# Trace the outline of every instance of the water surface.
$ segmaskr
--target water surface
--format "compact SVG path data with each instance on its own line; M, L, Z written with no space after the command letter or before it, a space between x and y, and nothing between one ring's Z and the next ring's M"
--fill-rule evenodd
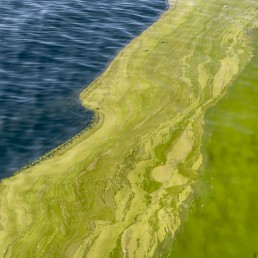
M206 135L206 142L203 149L206 154L206 161L200 174L201 178L198 186L196 186L196 195L199 197L195 199L186 224L182 226L181 231L177 236L170 258L197 258L204 257L215 258L219 257L236 258L255 258L258 251L258 226L257 222L258 212L257 200L258 196L258 190L257 186L258 178L257 170L258 136L258 80L257 76L258 64L258 31L256 31L254 39L254 56L251 62L239 76L233 84L225 98L216 106L207 112L205 129Z
M94 79L105 68L107 64L123 46L155 21L166 8L166 0L110 0L97 1L81 0L72 1L62 0L48 1L44 0L34 1L21 0L17 1L1 0L0 19L0 169L0 178L6 177L16 170L67 140L87 126L91 119L92 113L86 110L80 105L78 96L80 91Z

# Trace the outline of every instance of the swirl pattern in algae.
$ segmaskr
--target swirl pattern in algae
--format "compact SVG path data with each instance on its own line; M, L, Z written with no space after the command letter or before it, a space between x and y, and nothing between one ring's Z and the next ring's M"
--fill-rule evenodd
M234 258L255 258L258 254L258 225L257 221L258 215L258 206L256 205L258 197L258 189L257 185L258 179L258 143L258 79L257 75L258 63L258 31L255 32L254 56L251 61L233 83L225 97L214 107L208 110L205 116L204 139L209 138L204 141L205 161L199 172L200 176L196 187L201 195L196 195L188 213L188 217L176 235L170 258L200 258L204 257L215 258L221 257Z
M224 95L229 84L251 59L251 40L247 32L255 26L257 6L256 1L249 0L243 1L234 0L226 7L228 1L222 0L183 0L174 3L159 20L121 51L103 74L80 95L83 104L96 112L96 121L93 127L54 152L50 157L25 169L14 176L1 182L0 209L0 257L91 257L165 257L170 248L170 244L180 224L180 215L183 209L187 208L187 199L192 190L192 185L198 178L198 169L203 159L200 150L203 131L203 118L205 111Z

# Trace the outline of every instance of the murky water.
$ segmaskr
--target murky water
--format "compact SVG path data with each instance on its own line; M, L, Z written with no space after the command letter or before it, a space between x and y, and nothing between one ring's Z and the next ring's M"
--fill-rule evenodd
M49 1L41 0L37 2L24 0L17 1L1 0L0 15L0 178L6 177L19 168L57 146L87 126L91 118L91 112L87 111L80 105L78 97L80 91L95 78L122 47L157 19L166 8L166 0L132 0L108 0L100 1L78 0L74 1L60 0Z
M203 149L206 156L206 160L200 173L201 179L196 187L196 195L186 223L182 227L177 236L171 254L170 258L192 258L207 257L211 258L224 257L244 257L251 258L257 256L258 248L258 226L257 222L258 212L257 200L258 196L258 190L257 186L258 178L257 170L258 136L258 80L257 76L258 64L258 33L257 29L254 37L253 52L254 57L251 62L234 82L225 98L216 106L207 112L205 129L206 135L206 140Z

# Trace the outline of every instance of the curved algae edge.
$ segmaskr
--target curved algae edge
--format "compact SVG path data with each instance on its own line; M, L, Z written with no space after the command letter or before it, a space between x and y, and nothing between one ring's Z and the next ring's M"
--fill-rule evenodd
M69 145L74 143L77 139L89 131L93 130L94 128L98 126L100 120L103 119L101 115L98 111L98 109L91 108L86 105L84 105L81 96L87 89L88 88L94 85L96 81L98 81L103 73L107 70L110 65L116 58L120 53L122 51L135 40L139 37L150 27L155 23L159 21L162 16L163 15L170 9L176 8L176 3L180 0L166 0L167 6L165 11L161 14L160 14L158 18L136 37L126 42L122 48L116 51L115 55L111 58L102 70L97 74L95 79L87 86L86 85L84 89L82 89L79 95L79 100L82 107L83 107L88 111L93 112L88 125L83 129L79 132L72 136L67 140L55 147L49 151L48 151L39 157L25 165L19 169L15 171L9 176L5 178L0 179L0 182L8 178L10 178L21 172L46 160L46 159L50 159L56 152L60 151L65 148Z
M144 220L144 215L145 214L143 210L141 211L142 213L137 213L137 211L133 207L130 207L129 203L129 209L124 211L122 210L120 211L120 207L110 206L113 207L113 209L115 209L115 212L119 212L115 215L120 218L122 216L130 216L128 214L133 214L132 219L134 215L136 220L135 222L132 222L131 218L128 218L127 220L120 221L118 218L112 225L112 216L107 213L97 215L97 218L103 218L107 219L104 221L103 220L97 219L96 220L89 223L92 223L96 230L93 231L93 234L90 234L90 236L87 239L89 239L83 244L84 241L76 239L77 242L74 242L75 240L66 239L64 243L65 247L67 244L65 244L68 241L69 244L74 244L76 246L74 247L73 252L69 251L68 246L66 252L68 252L70 255L72 253L74 254L70 256L82 257L84 253L86 255L87 253L88 257L100 257L99 255L101 255L100 252L102 252L102 255L107 254L105 253L105 250L109 250L110 248L107 244L105 244L101 246L102 250L99 249L100 248L101 243L103 243L103 237L105 238L108 235L109 230L113 230L113 232L121 236L121 239L119 237L117 241L122 242L123 250L121 250L120 244L118 243L117 246L114 248L112 252L117 254L119 253L119 257L122 257L122 253L125 253L124 250L128 253L129 257L143 257L139 255L147 254L150 255L153 254L154 251L153 248L149 249L149 246L148 246L142 242L144 240L140 239L142 245L142 249L139 248L135 245L135 240L136 240L137 234L140 234L141 230L154 230L150 231L154 236L161 239L167 236L164 235L164 232L161 230L158 234L155 232L155 230L159 230L159 228L156 229L155 225L148 224L148 222ZM180 203L182 203L186 196L183 195L180 199L180 196L177 196L178 192L182 191L182 187L186 187L186 192L189 192L191 190L191 182L193 181L191 179L186 179L188 185L180 187L180 182L179 185L177 185L174 188L171 189L164 189L167 190L170 190L170 196L166 195L163 196L163 193L160 185L154 187L158 187L158 189L155 188L153 192L153 189L146 189L147 192L150 191L149 195L154 201L156 197L157 201L153 203L154 208L150 207L151 205L148 203L151 202L149 200L145 200L143 194L146 195L143 193L142 189L139 188L136 189L138 183L135 181L136 180L135 175L132 173L128 174L127 180L130 181L130 184L124 186L129 187L130 186L132 188L132 192L137 198L132 198L129 196L131 199L130 201L132 203L135 202L135 204L138 204L135 206L140 208L140 205L147 209L147 212L150 212L145 215L152 216L154 213L159 215L166 215L164 216L164 224L165 222L169 224L164 225L164 228L167 228L169 232L172 234L179 224L180 225L180 221L176 217L178 215L178 212L176 211L176 209L179 209L181 206L177 206L175 202L174 204L176 208L175 210L172 209L171 211L170 208L171 208L169 204L168 207L165 206L164 210L162 207L157 207L158 201L164 202L166 199L169 199L171 196L175 195L175 199ZM185 99L182 99L182 105L185 103L185 110L183 109L182 112L187 112L182 114L182 119L179 117L179 126L180 127L180 121L181 121L181 127L182 131L178 138L172 140L172 149L180 139L184 140L185 139L187 140L188 137L180 138L186 130L185 129L189 127L187 125L194 123L195 119L199 117L198 114L202 114L203 110L200 107L204 108L204 103L201 105L197 105L198 103L196 103L197 106L192 111L190 110L187 111L189 109L187 103L185 103ZM155 150L155 155L160 156L158 159L156 157L154 161L151 161L148 163L152 164L154 167L152 170L152 173L154 169L156 169L156 167L160 169L161 167L159 163L157 165L152 164L157 159L158 160L160 159L162 160L164 157L162 157L161 153L164 152L162 149L163 147L160 144L157 146L153 143L153 146L151 146L151 149L149 149L150 152L153 152L153 149ZM21 236L19 238L23 240L19 244L17 240L11 245L16 247L12 247L12 250L8 252L13 252L13 255L15 255L15 252L26 252L20 249L21 248L21 243L24 243L25 240L23 236ZM189 54L188 51L185 49L182 50L182 53L185 54L183 57L178 54L178 55L175 52L174 55L176 57L180 56L178 59L187 64L187 59L196 57L191 55L191 52ZM119 188L119 186L114 185L112 187L118 187L118 189L114 195L115 197L117 196L118 202L122 203L123 200L123 192L124 190ZM44 250L46 252L46 254L53 254L55 250L50 250L54 248L50 248L51 244L53 245L56 242L52 241L53 243L48 243L49 240L47 240L47 244L44 244ZM188 24L187 18L186 20L184 19L184 22L186 22L186 25L184 26L179 26L181 30L179 32L182 33L182 29L185 34L183 34L184 37L189 36L187 34L191 32L188 31L188 25L190 26L190 23ZM81 94L81 99L83 103L87 103L87 98L85 102L84 96L85 97L85 93L87 95L88 93L91 92L93 87L86 89L86 91ZM217 99L225 93L226 87L225 86L228 86L229 82L227 82L227 85L224 85L224 83L222 83L223 90L220 92L221 95L217 96L215 91L215 97ZM164 76L159 78L159 81L161 83L161 87L165 87L167 85L162 82L168 83ZM198 44L203 45L199 41L202 38L202 34L199 36L197 35L196 38L194 38L194 44ZM64 176L70 176L72 175L66 173L65 174L62 172L62 177L60 178L56 175L57 179L61 180L67 180L64 178ZM180 83L178 87L181 86L180 89L182 91L185 89L186 93L185 93L187 97L187 90L189 89L182 84L182 85ZM147 244L152 242L151 236L146 235L146 237L143 239L148 242ZM156 139L156 135L153 136L151 131L147 131L147 134L149 138L154 137L153 139ZM164 97L166 97L166 92L162 95L162 93L159 92L164 89L158 87L159 94L161 94L162 100ZM131 170L137 170L138 163L133 163ZM175 219L175 224L170 225L169 223L172 221L169 221L169 216ZM122 230L121 228L125 223L129 223L121 234L118 233ZM33 193L27 192L26 195L24 197L26 201L30 201L27 198ZM35 230L34 224L36 223L29 224L27 227L31 227L33 231L34 226L34 235L37 228ZM79 175L81 178L82 176L87 177L88 175L85 175L85 171L81 171ZM156 113L165 119L167 116L164 116L164 114L159 109L160 113ZM197 135L198 139L202 139L200 138L202 134L202 129L199 128L199 135ZM30 209L37 208L32 206L27 207L27 210L24 207L25 211L29 212ZM153 98L154 102L152 103L156 108L159 107L159 103L155 103L155 98ZM178 155L178 151L179 151L181 147L180 147L180 143L177 148L180 148L176 150L176 152L173 153L173 155ZM110 240L106 240L108 243L110 241L112 242L112 246L114 245L115 240L111 237ZM182 67L182 71L185 72L185 77L186 77L186 71L190 72L187 70L187 68ZM105 197L103 201L106 206L109 205L109 201L105 200ZM67 228L67 231L69 228L72 228L73 225L71 223L69 224L69 220L67 221L69 228ZM198 73L189 77L194 82L194 78ZM61 187L69 187L66 185L59 186L59 190L64 190ZM161 132L158 133L158 140L162 142L159 137L162 136ZM102 112L95 108L97 112L101 117ZM60 221L57 221L57 225L58 225L64 221L62 221L62 216ZM173 43L177 43L174 37L171 39ZM197 120L197 127L201 125L198 123L202 121L201 117L199 122ZM64 198L64 196L66 196L67 199L68 197L73 197L68 195L60 196L63 197L60 199L62 201L62 198ZM162 123L166 125L166 121L160 120L162 126ZM96 216L95 213L98 211L93 209L93 214L92 215ZM209 103L210 105L215 102L211 102L206 103L205 108ZM97 202L98 205L100 205L98 208L100 208L102 204L101 202ZM195 160L198 164L195 165L198 167L199 163L201 162L197 160ZM51 174L46 172L44 173L41 176L44 174L48 176ZM101 121L103 124L105 119L102 118L99 121ZM50 183L51 179L47 179L46 183ZM53 218L58 219L58 217L56 217L58 213L55 213L55 216ZM248 57L246 57L244 61L246 64ZM28 176L28 173L25 172L22 174ZM41 202L47 205L47 203L44 203L44 199L41 200ZM195 45L192 46L193 50L197 49L195 48ZM177 86L177 81L174 80L175 85ZM159 176L159 174L155 173L155 177ZM153 181L153 179L148 178L149 181ZM43 212L43 215L46 211L38 211L38 212ZM161 150L158 149L158 146L161 146ZM25 178L21 178L20 176L19 179L25 180ZM100 232L98 230L103 229L103 232ZM158 180L164 180L164 178L160 178ZM56 251L57 253L54 254L59 254L60 251ZM139 166L143 166L141 165L142 163L139 162ZM155 48L155 51L158 51L158 48ZM164 62L159 63L162 66ZM237 73L239 73L241 70L237 70ZM156 241L154 247L157 247ZM58 257L53 255L49 257ZM218 3L222 3L223 1L219 1ZM174 114L175 117L174 120L176 119L176 114ZM199 146L200 143L197 142L197 145ZM162 203L162 205L167 205L165 203ZM79 210L75 212L78 212L78 214L80 214ZM17 222L19 226L21 222ZM159 221L157 221L153 223L159 223ZM46 227L50 225L44 224ZM35 239L39 236L35 235ZM207 32L206 27L204 32ZM150 77L155 80L155 77ZM168 86L173 86L173 85L168 84ZM80 246L77 244L77 242L80 243ZM203 1L199 1L200 3L203 3ZM224 46L226 50L228 47ZM170 148L171 146L164 146ZM43 184L43 181L41 186L45 186ZM83 237L84 232L81 233ZM175 91L178 89L176 86ZM62 153L63 150L60 150L60 152ZM202 62L198 64L202 65ZM232 81L232 78L230 80L230 83ZM95 81L95 84L99 81ZM92 108L90 105L86 105ZM133 129L136 130L139 133L135 128L136 128L137 126ZM5 180L8 183L9 180ZM24 187L26 187L26 185L23 184ZM112 193L112 189L109 190ZM81 224L81 227L83 227L83 224ZM34 239L30 239L32 242ZM170 93L170 88L168 92ZM159 128L163 130L162 127ZM142 136L145 137L146 134ZM85 136L85 138L90 136ZM168 184L172 182L167 182ZM81 189L85 191L84 188ZM130 194L131 189L129 189ZM245 54L248 56L248 53ZM209 93L209 90L206 91ZM170 112L170 109L167 112ZM154 125L157 125L155 122ZM59 182L56 182L59 185ZM34 189L37 186L35 185ZM243 67L243 63L241 67ZM176 72L180 72L181 70ZM154 91L154 93L158 93ZM155 117L153 119L155 121ZM31 172L31 171L27 171L27 172ZM105 175L103 174L103 178ZM87 182L88 179L84 183ZM45 194L49 194L45 192ZM96 194L98 196L99 193ZM58 234L58 232L54 234ZM31 244L27 242L27 244ZM115 176L116 174L112 175ZM123 53L122 51L120 53ZM211 75L214 75L211 73ZM181 82L180 79L178 79ZM160 97L157 95L157 97ZM214 98L212 99L214 101ZM165 115L167 115L166 112ZM95 125L98 126L98 124ZM101 127L101 124L99 125ZM130 129L130 126L128 130ZM152 128L154 130L155 128ZM91 165L89 167L92 167ZM150 165L148 165L148 168ZM97 180L99 180L98 177ZM107 181L107 183L110 183ZM28 189L28 191L31 189ZM52 189L49 189L49 191ZM100 194L103 194L100 192ZM179 200L176 199L179 198ZM26 231L23 232L26 233ZM74 250L77 250L74 252ZM78 176L78 175L73 175ZM59 193L54 193L59 194ZM178 45L180 47L180 45ZM98 128L96 130L97 131ZM69 148L67 148L69 150ZM13 190L15 190L15 188ZM108 219L110 217L110 219Z

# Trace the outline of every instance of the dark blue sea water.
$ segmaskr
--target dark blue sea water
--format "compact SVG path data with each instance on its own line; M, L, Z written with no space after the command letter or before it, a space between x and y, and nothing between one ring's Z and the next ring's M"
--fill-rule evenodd
M153 23L166 8L166 0L75 0L39 0L35 1L23 0L0 0L0 178L9 176L18 169L67 140L87 126L91 120L92 114L81 106L78 98L80 91L102 72L118 51L129 41L138 35L147 27Z

